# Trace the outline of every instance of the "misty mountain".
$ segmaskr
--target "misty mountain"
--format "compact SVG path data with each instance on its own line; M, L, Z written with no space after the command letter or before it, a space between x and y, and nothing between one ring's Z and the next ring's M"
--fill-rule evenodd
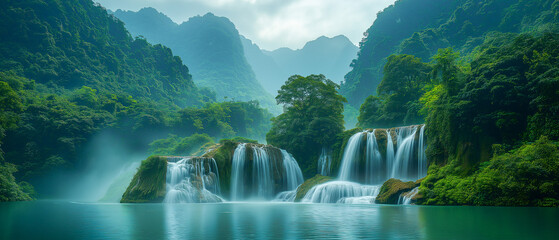
M209 88L216 92L218 100L232 99L241 101L256 100L260 101L263 106L270 108L277 108L272 96L266 92L260 84L245 57L239 34L233 23L224 17L218 17L210 13L203 16L196 16L181 24L177 24L165 15L152 8L144 8L137 12L117 10L113 14L124 22L126 27L133 36L144 37L148 42L162 44L171 48L174 54L178 55L189 68L195 82L198 86Z
M289 77L296 74L304 76L312 74L323 74L328 78L338 83L342 81L345 74L350 71L350 63L357 55L358 48L345 36L341 35L331 38L322 36L305 44L302 49L294 50L287 48L282 48L272 51L263 50L249 40L241 36L241 40L243 44L246 58L251 65L257 77L262 83L266 90L275 95L277 91Z

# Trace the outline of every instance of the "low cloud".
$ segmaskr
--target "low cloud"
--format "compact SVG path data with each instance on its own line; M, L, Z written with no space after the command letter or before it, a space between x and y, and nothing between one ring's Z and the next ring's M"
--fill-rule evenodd
M300 48L307 42L323 35L331 37L342 34L347 36L354 44L358 44L367 28L372 24L378 12L392 4L396 0L284 0L280 1L274 0L121 0L117 1L111 0L96 0L101 4L111 10L119 9L136 11L144 7L152 7L165 14L178 23L186 21L191 17L211 12L219 16L224 16L230 19L234 23L241 34L252 40L262 48L272 50L281 47Z

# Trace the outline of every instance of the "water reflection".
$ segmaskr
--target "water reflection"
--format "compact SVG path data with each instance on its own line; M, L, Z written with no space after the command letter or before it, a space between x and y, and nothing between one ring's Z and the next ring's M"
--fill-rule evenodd
M559 221L559 209L541 208L501 208L390 206L368 205L317 204L269 203L176 204L119 204L77 203L61 201L39 201L24 203L0 203L0 239L7 239L194 239L304 239L315 238L328 239L345 238L390 239L528 239L554 239Z

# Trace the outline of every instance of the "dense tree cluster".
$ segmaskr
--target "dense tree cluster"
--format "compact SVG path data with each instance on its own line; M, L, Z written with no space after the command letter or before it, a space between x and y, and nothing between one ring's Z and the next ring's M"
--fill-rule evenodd
M437 54L439 49L451 47L460 52L466 58L487 38L498 32L507 32L518 33L534 31L545 31L557 28L559 20L559 0L500 0L490 1L468 0L398 0L391 6L379 13L373 25L367 30L361 43L358 58L351 63L352 71L346 75L340 91L348 100L351 105L358 107L377 87L383 78L383 68L391 54L408 54L420 58L425 62L430 61L431 57Z
M311 75L304 77L298 75L294 75L288 79L278 92L276 99L279 104L284 104L284 113L272 119L272 127L266 136L266 139L269 144L285 149L294 155L302 169L305 176L313 176L316 172L316 161L322 148L331 146L336 140L337 135L344 131L343 122L343 103L347 100L337 93L338 85L328 79L323 75Z
M149 142L172 133L182 138L194 134L204 134L216 140L222 137L241 136L262 139L269 128L271 115L256 102L224 102L216 103L214 94L206 89L198 89L194 84L188 70L179 57L173 56L171 50L160 45L152 45L142 38L132 39L121 21L107 14L105 9L89 0L57 0L49 1L36 0L32 1L1 1L0 6L0 119L0 178L16 188L4 191L0 195L21 197L9 197L1 200L27 199L17 188L16 182L25 181L40 185L42 176L55 170L81 168L79 158L88 142L102 131L111 131L128 140L131 147L145 150ZM30 189L28 184L23 182L19 188ZM45 192L46 188L38 187L39 192Z

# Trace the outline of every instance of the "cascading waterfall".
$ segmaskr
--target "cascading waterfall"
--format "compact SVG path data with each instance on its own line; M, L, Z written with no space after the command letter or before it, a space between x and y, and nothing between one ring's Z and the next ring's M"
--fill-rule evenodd
M284 175L285 182L288 190L292 190L297 188L304 181L302 172L297 162L293 157L292 155L287 152L287 151L282 149L281 151L283 159Z
M412 128L410 127L400 128L400 132L398 135L398 146L392 170L390 177L399 179L404 180L411 180L416 175L409 172L411 163L412 165L414 151L417 127Z
M363 134L366 132L361 132L356 134L355 134L349 139L344 151L341 164L340 169L339 179L345 181L351 181L353 177L357 175L358 167L356 163L360 158L360 152Z
M418 177L422 177L427 175L427 159L425 151L424 134L425 129L425 125L423 125L420 130L419 136L418 151Z
M302 202L323 203L347 203L349 202L354 203L357 199L368 196L371 197L378 195L379 190L380 186L361 185L357 183L344 181L332 181L314 187L310 189L302 200Z
M244 173L246 153L246 144L241 142L236 148L233 155L232 163L231 190L231 198L233 201L240 200L244 193Z
M214 159L202 158L184 158L175 162L168 162L167 166L166 187L167 192L165 197L164 202L169 203L189 203L212 202L222 202L223 200L218 195L220 190L219 181L219 177L217 165Z
M323 147L318 162L317 167L318 165L318 174L325 176L329 176L330 174L331 162L332 160L331 151L326 149L327 148Z
M386 160L386 170L385 174L391 173L392 171L395 156L394 149L394 145L391 135L392 137L390 130L386 130L387 137L387 141Z
M403 193L399 196L398 203L400 205L410 205L413 198L414 197L418 194L419 190L419 187L416 187L409 192Z
M380 153L378 145L375 134L376 130L371 131L373 132L367 132L367 138L366 157L365 178L365 182L369 184L373 184L381 182L384 177L384 172L382 168L382 157Z
M258 199L262 200L271 199L279 192L284 191L277 196L288 199L296 197L294 191L303 181L303 177L302 172L297 162L287 151L269 147L253 145L248 145L243 143L238 145L233 156L231 182L231 199L234 201L249 199ZM248 148L252 151L252 159L249 159L247 153Z
M394 143L391 130L380 132L376 130L360 132L353 135L348 141L343 154L338 180L315 186L307 192L303 200L307 202L338 203L373 203L381 184L390 178L397 178L403 180L416 180L426 175L427 161L425 154L424 133L424 125L403 127L395 129L396 145ZM386 134L386 150L383 157L377 137ZM366 145L362 146L363 141Z
M264 148L257 147L253 149L253 169L252 182L256 183L256 193L255 197L259 199L265 199L273 196L274 192L273 186L272 167L268 155Z

